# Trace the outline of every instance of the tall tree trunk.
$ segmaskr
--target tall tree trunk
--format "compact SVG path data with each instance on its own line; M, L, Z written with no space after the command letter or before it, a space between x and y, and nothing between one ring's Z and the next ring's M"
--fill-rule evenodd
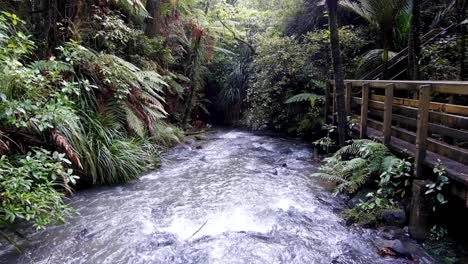
M408 64L407 73L409 80L416 80L420 79L419 69L419 65L418 60L419 62L420 46L420 37L419 33L420 29L420 19L419 0L413 0L413 6L412 15L411 26L408 45Z
M201 41L202 35L196 37L191 53L192 53L190 57L187 65L192 65L187 68L187 74L191 81L190 91L186 100L185 105L185 109L182 121L182 127L184 130L188 128L188 123L190 118L192 114L192 109L194 101L196 91L200 88L197 81L197 74L199 73L201 64L199 66L200 57L199 59L200 54L199 50L201 45Z
M211 2L210 0L206 1L204 9L204 14L207 15L209 11Z
M58 20L58 5L57 0L47 0L47 20L46 24L47 28L47 46L46 44L47 55L51 55L56 47L57 47L58 41L58 24L57 26Z
M76 39L80 38L79 37L79 29L81 26L83 18L84 9L85 5L84 0L75 0L75 5L73 17L72 19L74 31L73 32L73 37Z
M466 25L460 25L460 79L461 81L465 81L467 76L466 63Z
M149 13L150 17L146 19L146 27L145 31L146 35L150 37L154 37L162 33L163 20L162 17L162 5L161 0L147 0L146 5L146 9Z
M193 99L195 94L195 86L194 88L193 85L190 87L190 91L185 103L185 109L182 122L182 127L185 131L188 127L188 122L191 115L193 103Z
M468 2L467 0L459 0L458 11L459 9L458 20L460 24L459 26L460 44L460 79L461 81L465 81L467 77L466 52L466 29L467 25L465 24L461 24L466 18L466 13Z
M331 47L332 60L333 66L335 83L336 89L338 120L338 128L339 142L340 146L344 146L346 138L346 118L345 107L344 84L344 77L342 61L339 38L337 20L337 10L338 0L326 0L326 4L328 9Z
M389 55L391 48L392 50L393 36L393 26L390 24L385 25L381 26L383 33L383 67L381 79L386 80L390 78L388 70L389 64Z

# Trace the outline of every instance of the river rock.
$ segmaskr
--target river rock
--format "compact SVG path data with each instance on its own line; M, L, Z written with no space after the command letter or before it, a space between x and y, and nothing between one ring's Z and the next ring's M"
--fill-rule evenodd
M395 240L386 240L380 239L375 241L375 245L377 248L380 255L387 256L391 256L395 257L406 258L412 260L413 258L412 254L407 247L402 241L397 239Z
M196 142L192 139L188 139L190 140L186 140L185 143L187 145L192 145Z
M282 149L281 154L289 155L295 153L289 148L283 150Z
M388 225L389 226L393 226L404 227L407 222L407 216L404 209L387 209L387 210L383 210L380 217L384 224Z
M207 138L206 136L201 135L197 135L196 134L195 139L199 141L204 140L208 139Z
M390 240L406 238L407 236L407 232L402 228L401 228L394 226L386 226L381 229L381 232L382 230L381 236L385 238Z

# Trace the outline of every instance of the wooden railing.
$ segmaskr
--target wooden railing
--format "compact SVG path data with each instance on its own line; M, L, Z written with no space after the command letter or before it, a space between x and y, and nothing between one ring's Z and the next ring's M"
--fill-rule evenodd
M392 80L403 75L406 71L407 64L408 48L405 48L402 50L387 62L387 75ZM421 37L421 45L424 46L429 44L442 35L453 29L458 25L453 24L446 28L436 28L427 33ZM380 65L363 76L364 79L371 79L373 80L381 78L385 67L384 65Z
M359 120L359 137L364 138L371 136L379 136L386 145L403 148L413 148L411 152L415 159L415 176L421 178L423 173L422 167L423 163L433 165L439 158L443 158L453 178L468 186L468 156L468 105L433 102L430 97L436 95L442 98L457 96L468 96L468 82L440 81L401 81L345 80L345 110L348 116L357 116ZM327 90L326 111L326 117L330 116L331 109L333 121L336 114L336 103L333 82L329 82Z

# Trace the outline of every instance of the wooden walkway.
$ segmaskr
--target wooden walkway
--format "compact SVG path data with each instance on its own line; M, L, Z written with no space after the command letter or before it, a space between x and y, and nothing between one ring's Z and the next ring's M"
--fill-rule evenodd
M355 126L359 138L376 138L380 140L393 150L405 156L414 157L415 165L415 176L420 179L429 179L426 168L433 168L439 159L447 169L447 174L452 180L452 193L468 202L468 106L463 105L435 102L430 99L435 95L445 98L452 96L464 96L468 98L468 82L412 81L400 81L346 80L346 113L358 122ZM327 90L326 111L326 116L336 120L336 104L334 98L333 82L329 82ZM408 99L415 97L419 99Z

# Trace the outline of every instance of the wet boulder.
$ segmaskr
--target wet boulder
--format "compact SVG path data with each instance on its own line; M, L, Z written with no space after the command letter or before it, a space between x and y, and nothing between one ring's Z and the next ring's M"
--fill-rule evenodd
M207 137L203 135L196 135L195 138L197 141L207 140Z
M402 241L397 239L393 240L387 240L381 239L374 242L378 250L378 253L382 256L390 256L400 258L405 258L411 260L413 259L412 253L408 248Z
M285 149L281 150L281 154L288 155L290 155L294 153L290 148Z
M380 229L381 233L380 235L384 238L390 240L405 238L408 236L407 231L402 228L401 228L394 226L385 226Z
M195 140L191 139L187 140L185 142L186 145L191 145L195 144Z
M391 226L404 227L407 223L407 216L405 210L401 209L386 209L381 212L380 218L382 222L386 225Z

